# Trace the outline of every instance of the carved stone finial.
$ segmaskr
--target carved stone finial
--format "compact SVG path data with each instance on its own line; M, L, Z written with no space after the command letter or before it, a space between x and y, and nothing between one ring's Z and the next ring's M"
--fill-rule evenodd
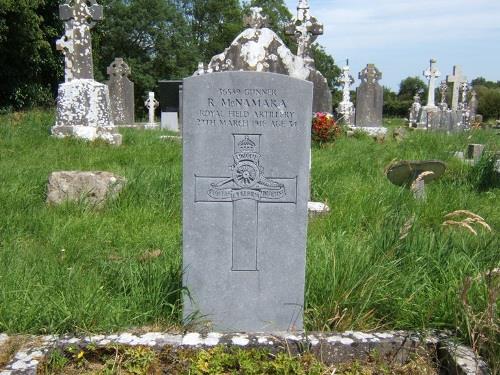
M297 16L293 19L291 23L286 26L285 34L293 37L297 41L298 47L297 55L305 59L306 63L312 67L314 66L314 61L311 55L311 47L318 36L323 34L323 24L319 22L316 18L310 15L310 11L309 2L306 0L299 0L297 8Z
M249 16L245 16L244 20L245 26L252 28L259 29L265 27L267 27L267 21L268 21L267 17L262 14L263 9L259 7L251 7L250 10L251 14Z
M125 76L129 76L131 74L131 70L129 66L125 62L122 58L115 58L114 62L107 68L107 74L111 76L111 75L125 77Z

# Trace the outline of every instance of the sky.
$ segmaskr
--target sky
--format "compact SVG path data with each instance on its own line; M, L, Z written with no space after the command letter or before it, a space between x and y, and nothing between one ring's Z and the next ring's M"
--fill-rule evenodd
M400 81L409 76L418 76L425 80L421 73L429 66L429 60L435 57L442 79L452 72L454 65L461 65L463 71L469 80L481 76L489 80L500 81L500 0L310 0L311 14L324 24L324 35L318 37L317 41L335 60L337 65L342 66L348 57L352 76L357 79L358 72L369 63L374 63L383 75L380 83L398 92ZM295 15L298 0L285 0L291 12Z

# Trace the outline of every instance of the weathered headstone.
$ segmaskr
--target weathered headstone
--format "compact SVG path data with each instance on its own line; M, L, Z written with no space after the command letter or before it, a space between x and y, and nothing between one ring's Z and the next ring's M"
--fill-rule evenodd
M448 86L445 80L442 80L439 88L440 96L440 101L439 108L444 111L448 109L447 98Z
M123 140L113 123L108 86L94 81L93 76L92 49L90 29L94 26L95 21L102 19L102 7L96 3L96 0L66 0L59 8L60 18L65 22L65 35L57 41L57 49L62 51L65 57L65 82L59 85L57 104L56 122L51 131L54 136L59 137L73 136L88 140L102 139L112 144L119 145Z
M145 102L145 106L148 110L148 115L149 121L145 126L146 129L157 129L158 125L155 121L155 114L156 108L160 107L159 106L159 102L155 99L155 95L153 91L148 93L148 98Z
M381 130L380 132L385 134L386 128L382 128L383 122L383 88L378 82L382 77L382 73L376 68L374 64L368 64L366 68L359 73L359 79L361 79L361 85L357 88L356 103L356 117L355 115L356 128L376 128Z
M189 292L184 301L184 318L190 317L197 312L218 330L266 332L302 329L302 313L304 298L305 259L310 148L312 97L312 83L279 74L248 72L225 72L191 77L184 80L183 175L183 253L184 285Z
M462 83L468 80L463 74L462 70L460 66L453 66L453 74L447 76L447 81L449 84L453 84L452 98L452 102L451 109L453 110L457 110L459 106L459 91Z
M181 110L181 102L182 80L162 80L158 82L159 86L159 94L161 113L161 129L164 129L178 132L181 128L179 114Z
M228 71L246 71L269 72L283 74L295 78L307 80L314 84L313 112L332 112L332 98L330 89L327 81L321 73L310 66L302 57L294 55L286 45L275 32L266 27L267 20L262 14L262 8L251 8L251 15L245 19L245 23L249 28L243 31L231 44L224 52L213 57L204 72L206 73ZM195 74L199 74L198 70Z
M110 77L107 83L109 88L112 114L115 124L124 125L133 125L135 121L134 85L134 83L127 78L131 73L131 69L122 58L116 58L112 64L107 68L107 72Z

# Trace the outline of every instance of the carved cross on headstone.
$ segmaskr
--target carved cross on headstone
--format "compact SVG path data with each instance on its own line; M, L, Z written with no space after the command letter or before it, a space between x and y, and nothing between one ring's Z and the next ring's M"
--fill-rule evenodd
M314 67L314 61L311 55L311 46L320 34L321 36L324 30L323 25L314 17L310 16L310 8L308 0L299 0L299 3L297 7L297 15L290 24L286 27L285 31L286 35L293 36L298 44L298 48L297 55L303 58L309 66Z
M264 10L260 7L251 7L250 10L250 15L244 17L244 22L245 26L252 28L258 29L269 26L268 25L268 21L267 17L262 14L262 10Z
M436 108L435 101L435 83L436 79L440 77L441 74L435 65L437 60L431 58L429 68L422 73L428 80L428 98L426 108Z
M382 80L382 73L376 68L374 64L367 64L367 66L360 72L358 76L361 81L362 79L362 82L366 82L370 84L372 84L377 83L381 78Z
M440 90L440 96L441 100L440 101L440 105L439 105L441 109L446 110L448 109L447 98L448 86L445 80L443 80L440 85L439 92Z
M61 19L65 24L65 33L63 37L57 41L57 49L62 51L65 56L65 77L66 81L70 81L74 79L93 79L93 72L92 49L90 29L94 26L96 21L103 19L103 8L94 0L67 0L59 6L59 14Z
M259 205L267 203L286 203L297 204L297 177L268 178L264 176L264 168L261 162L262 157L260 150L261 134L233 134L234 144L233 164L230 168L231 176L195 176L195 203L210 202L231 203L233 212L232 225L232 266L231 271L259 271L258 259L259 211Z
M457 65L453 67L453 75L447 75L447 81L449 84L453 84L452 98L452 102L451 109L453 110L457 110L459 106L459 92L461 85L464 81L467 81L467 77L463 75L462 68Z

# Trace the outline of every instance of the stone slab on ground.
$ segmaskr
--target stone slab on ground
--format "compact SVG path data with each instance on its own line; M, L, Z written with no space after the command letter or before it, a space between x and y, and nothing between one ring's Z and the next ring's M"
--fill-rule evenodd
M56 205L68 201L77 202L84 201L89 204L95 206L102 206L107 200L116 198L127 182L125 178L108 172L96 171L92 172L70 171L58 171L50 174L47 189L47 203Z
M327 214L330 212L330 208L327 204L320 202L308 202L308 211L310 216L322 216Z

